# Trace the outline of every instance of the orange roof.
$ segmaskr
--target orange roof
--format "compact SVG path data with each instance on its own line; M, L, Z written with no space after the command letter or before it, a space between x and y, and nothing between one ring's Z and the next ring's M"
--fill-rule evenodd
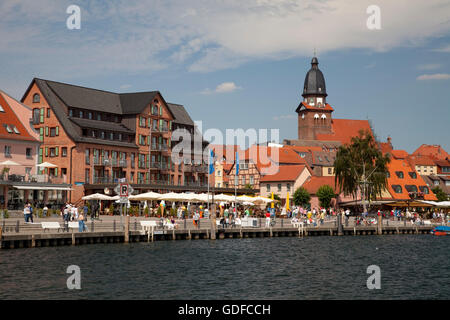
M389 174L388 183L388 190L393 198L399 200L405 200L410 199L409 193L405 186L408 185L416 186L418 192L421 192L420 187L424 187L428 185L426 183L422 178L414 169L412 169L405 159L401 159L393 158L388 165ZM424 197L425 200L437 200L436 196L435 196L430 189L430 194L425 194ZM400 185L402 193L395 192L393 186ZM409 172L414 172L417 178L415 179L410 176ZM403 178L398 177L396 172L403 172Z
M380 148L383 154L390 152L393 150L391 143L387 142L380 142L379 145L380 143Z
M359 136L359 130L367 130L373 135L370 125L368 120L360 120L338 119L332 119L332 134L317 134L317 140L328 141L339 141L343 144L347 144L351 143L351 138Z
M14 111L10 104L14 102L19 103L15 100L2 91L0 91L0 105L4 111L0 111L0 139L24 140L37 142L39 141L30 135L30 134ZM8 131L5 125L8 125L12 133L8 132ZM32 111L30 109L30 119L32 115ZM16 127L19 133L14 132Z
M435 166L436 164L434 160L429 156L411 155L407 157L407 159L410 165L414 168L416 165L421 166L421 165L428 166Z
M239 155L240 160L241 159L243 158L244 151L238 146L240 145L215 145L211 144L210 143L209 148L213 150L216 157L218 161L222 159L220 158L225 158L225 163L229 164L233 164L235 161L235 155L237 151Z
M283 166L279 166L279 169L277 173L272 175L266 175L261 177L260 182L264 182L285 181L295 181L303 171L306 167L305 165L281 165Z
M302 104L305 108L306 109L311 110L324 111L322 110L330 111L334 111L334 110L329 104L325 104L325 106L323 107L312 106L305 103L306 102L301 102L301 106Z
M333 188L333 189L337 195L339 192L338 188L335 183L335 177L333 176L311 176L303 185L304 188L311 194L316 194L320 187L324 185L328 185Z
M392 150L390 153L394 158L399 159L405 159L410 155L404 150Z
M298 152L312 153L310 152L314 151L322 151L323 149L322 147L318 146L296 146L288 145L290 146L285 146L282 148L288 148Z
M450 153L449 155L440 145L430 145L422 144L417 150L413 152L413 155L421 155L430 156L436 159L444 160L446 157L450 157Z

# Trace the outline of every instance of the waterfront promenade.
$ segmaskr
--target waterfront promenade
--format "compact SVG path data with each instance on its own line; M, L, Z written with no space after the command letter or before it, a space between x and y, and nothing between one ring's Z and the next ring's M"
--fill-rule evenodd
M86 232L79 232L77 228L64 229L64 223L60 217L35 218L33 223L25 223L23 219L11 218L0 220L1 236L1 248L15 248L103 243L114 243L169 240L222 239L231 238L281 237L286 236L292 237L358 235L413 234L429 234L433 227L439 224L417 225L410 222L383 219L382 225L355 225L355 218L350 218L347 224L345 221L340 229L337 224L336 217L331 217L319 225L293 225L290 219L282 218L275 219L275 224L269 227L265 226L266 218L257 218L255 225L251 227L233 226L224 227L218 224L212 231L210 219L201 219L198 226L194 225L192 219L176 220L175 229L159 226L150 230L144 230L141 225L141 221L152 220L159 222L159 218L128 217L129 222L126 226L126 217L114 216L102 216L97 220L88 219ZM61 228L44 230L41 222L58 222Z

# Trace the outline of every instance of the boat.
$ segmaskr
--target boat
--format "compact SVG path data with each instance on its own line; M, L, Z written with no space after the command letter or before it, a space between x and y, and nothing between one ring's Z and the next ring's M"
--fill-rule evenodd
M450 235L450 227L448 226L437 226L430 232L433 234L438 236L439 235Z

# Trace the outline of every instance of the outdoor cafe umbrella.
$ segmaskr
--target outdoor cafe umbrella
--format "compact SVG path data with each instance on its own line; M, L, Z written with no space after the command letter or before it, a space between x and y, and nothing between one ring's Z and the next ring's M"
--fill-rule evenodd
M159 200L161 196L161 194L153 192L149 192L140 194L137 195L133 195L129 196L129 200L139 201L152 200Z
M160 199L163 199L167 201L173 201L171 202L178 201L185 201L186 199L186 198L185 194L181 193L170 192L168 193L160 194Z
M37 165L37 167L44 168L54 168L58 166L48 162L44 162L44 163Z
M250 202L254 203L255 199L255 197L251 197L244 195L236 197L236 200L242 202Z
M0 165L7 166L19 166L20 164L10 160L8 160L6 161L0 162Z
M113 197L108 196L103 194L97 193L82 197L82 200L114 200Z

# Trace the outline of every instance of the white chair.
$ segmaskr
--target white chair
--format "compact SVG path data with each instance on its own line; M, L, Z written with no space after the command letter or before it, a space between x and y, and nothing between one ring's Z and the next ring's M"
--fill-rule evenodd
M158 221L152 220L141 220L140 223L142 228L142 232L144 233L151 230L152 228L155 229L158 225Z

